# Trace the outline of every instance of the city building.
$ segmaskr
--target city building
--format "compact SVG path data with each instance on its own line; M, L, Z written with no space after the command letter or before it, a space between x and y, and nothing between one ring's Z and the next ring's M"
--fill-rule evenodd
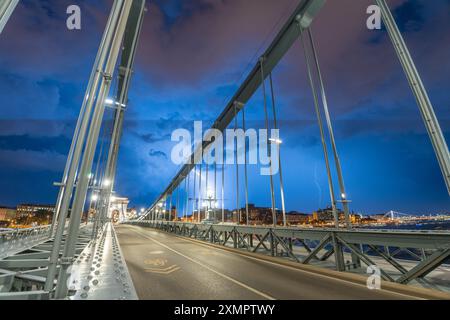
M350 214L350 222L353 224L360 224L362 220L362 216L358 214Z
M122 197L111 197L110 204L109 213L109 217L111 217L113 222L116 223L125 221L129 219L128 214L129 213L127 209L130 202L128 198Z
M313 212L313 216L312 217L314 222L319 223L326 223L331 222L335 220L333 213L332 207L328 207L324 209L318 209L317 211ZM341 209L336 209L339 217L339 220L344 220L344 213Z
M53 205L49 205L29 204L21 204L17 206L16 218L18 219L27 217L32 216L36 214L36 212L43 211L45 211L52 215L55 213L55 206Z
M333 223L335 220L333 213L332 207L328 207L324 209L320 209L314 212L313 213L310 223L315 224L326 224ZM350 222L353 224L357 224L361 222L361 215L351 212L349 215ZM337 212L339 221L341 222L345 221L345 215L343 211L341 209L337 208Z
M262 207L257 207L253 204L249 204L248 206L249 214L249 223L252 224L272 224L273 222L273 217L272 208ZM245 207L239 210L241 210L241 220L246 221L246 209ZM276 210L276 213L278 221L280 221L280 217L282 217L282 214L280 210Z
M310 221L310 215L302 213L296 212L297 211L292 211L286 214L286 221L287 225L304 225L309 223Z

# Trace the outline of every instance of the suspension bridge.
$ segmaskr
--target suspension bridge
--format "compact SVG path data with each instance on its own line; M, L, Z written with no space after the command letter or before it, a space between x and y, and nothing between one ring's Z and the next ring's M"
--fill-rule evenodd
M312 29L314 22L326 4L326 0L301 0L276 36L217 118L209 132L223 132L228 128L246 128L246 105L258 89L262 90L264 99L265 129L278 129L276 101L274 94L272 72L294 43L300 42L304 50L306 69L321 138L335 228L308 228L292 227L287 223L281 157L282 139L267 139L267 143L277 156L279 171L267 177L270 188L269 225L252 225L249 205L247 155L250 147L244 146L244 165L235 164L236 178L231 190L236 190L236 204L230 214L223 203L231 195L226 192L225 163L204 164L203 158L214 146L211 136L195 147L190 157L157 198L139 218L117 226L112 224L109 210L115 184L117 161L133 71L134 61L146 10L145 0L115 0L96 57L74 134L62 180L55 184L60 189L56 202L56 216L51 226L23 231L0 233L0 299L280 299L392 299L449 298L450 270L448 266L450 251L450 232L428 232L355 229L351 223L348 197L319 59L319 47L314 38ZM376 0L388 33L416 100L448 189L450 190L450 162L449 151L428 95L397 25L385 0ZM0 32L6 24L18 1L6 0L0 5ZM367 267L378 269L382 282L382 290L370 290L367 286ZM109 135L109 145L98 145L106 114L112 115L113 125ZM106 150L107 160L102 175L92 174L99 148ZM80 222L87 206L95 210L95 217L85 225ZM339 221L338 206L344 211L344 222ZM244 199L240 199L240 188L245 190ZM239 169L244 170L244 179L240 179ZM109 98L113 87L116 93L113 99ZM387 217L399 215L391 211ZM95 204L86 200L95 197Z

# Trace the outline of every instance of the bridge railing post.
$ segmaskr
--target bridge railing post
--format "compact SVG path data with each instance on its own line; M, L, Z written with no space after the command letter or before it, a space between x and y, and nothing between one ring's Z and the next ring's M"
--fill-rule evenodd
M332 232L331 237L332 235L332 241L335 254L335 262L336 270L339 271L345 271L345 262L343 253L343 249L341 244L337 238L335 232Z

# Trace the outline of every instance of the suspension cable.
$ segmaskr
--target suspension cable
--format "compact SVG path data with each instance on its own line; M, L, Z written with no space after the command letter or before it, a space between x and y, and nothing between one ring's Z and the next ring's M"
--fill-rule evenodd
M224 224L225 220L225 201L224 197L225 179L225 159L222 164L222 176L221 191L221 195L222 199L221 201L222 207L221 205L222 213L222 221Z
M241 221L239 203L239 174L238 155L238 145L236 140L235 160L236 170L236 210L237 218L237 222L239 225ZM235 133L238 127L237 118L237 106L235 102L234 107L234 111L235 128Z
M203 158L203 153L202 155L202 161L200 164L199 184L199 195L198 212L198 223L202 222L201 221L201 210L202 202L201 204L202 194L202 176Z
M279 170L280 186L280 191L282 208L283 220L283 225L287 227L286 217L285 196L284 191L283 176L282 172L281 151L281 142L277 142L276 145L277 145L278 161ZM275 98L273 82L272 71L269 75L270 88L271 92L272 102L272 108L274 120L274 129L277 130L279 129L278 125L276 109L276 105Z
M198 164L194 163L194 174L193 191L193 202L192 200L193 206L192 220L194 223L195 219L196 204L197 202L196 194L196 190L197 182L196 184L197 170L197 165Z
M308 77L314 101L314 105L316 114L321 137L321 141L323 149L324 157L326 168L331 203L332 207L332 211L334 218L336 227L339 228L339 219L336 208L336 202L334 189L333 184L333 180L329 161L328 148L325 139L325 135L323 123L319 105L318 95L315 86L314 80L312 74L311 67L310 54L309 54L305 43L302 29L300 29L300 36L301 42L303 46Z
M186 212L185 216L184 221L187 221L187 217L189 212L189 203L190 185L190 177L191 173L189 171L187 178L186 196Z
M214 205L213 207L214 221L216 221L217 197L217 154L215 154L214 171ZM217 149L215 149L215 152L217 152Z
M322 103L325 116L328 128L329 136L333 152L338 179L340 190L340 196L341 200L344 210L345 219L347 228L351 228L351 224L350 220L349 213L348 201L346 192L341 163L339 157L335 140L333 128L329 111L327 97L325 92L324 83L318 59L317 51L315 45L312 33L311 28L308 28L308 33L312 51L312 55L314 59L317 74L319 81L320 88L322 99Z
M272 162L271 159L271 147L269 139L269 120L267 106L267 97L265 83L265 78L263 62L264 64L264 59L262 56L260 60L260 65L262 81L262 87L264 99L265 124L267 132L267 140L266 142L268 147L268 151L270 162L269 161L270 171L270 182L271 194L272 210L272 214L273 226L277 226L277 221L275 205L274 183L273 182Z
M245 171L245 199L246 219L246 225L249 225L249 207L248 186L248 174L247 153L247 145L246 138L244 135L244 145ZM246 131L246 125L245 108L243 108L242 111L242 118L243 128L244 134Z

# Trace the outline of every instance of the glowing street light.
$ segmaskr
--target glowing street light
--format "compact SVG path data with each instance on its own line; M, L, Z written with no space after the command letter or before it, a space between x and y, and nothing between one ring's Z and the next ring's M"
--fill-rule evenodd
M93 194L91 198L92 201L94 202L98 201L99 197L97 194Z
M270 138L269 141L275 144L278 144L280 145L284 142L280 139L276 139Z
M127 107L126 106L125 104L117 102L110 98L106 98L108 99L105 99L105 104L108 106L115 106L113 105L119 106L123 108Z

